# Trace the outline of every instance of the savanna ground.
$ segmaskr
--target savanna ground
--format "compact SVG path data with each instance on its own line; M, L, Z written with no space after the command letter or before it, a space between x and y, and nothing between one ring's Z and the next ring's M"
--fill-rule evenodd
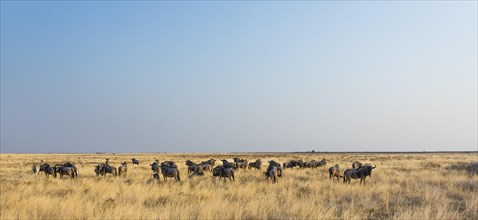
M468 164L478 161L478 153L375 154L355 153L339 154L287 154L283 153L257 154L83 154L0 154L0 219L204 219L330 219L334 218L357 219L369 218L374 219L478 219L478 176L469 176L464 168ZM212 158L232 161L232 157L246 158L249 162L261 158L264 163L262 171L252 170L241 170L237 172L235 182L225 182L213 178L211 173L206 173L204 177L189 180L184 162L188 159L198 162ZM356 160L376 164L371 177L367 178L365 186L359 184L359 180L353 180L349 186L329 179L327 168L338 163L342 171L351 167L351 162ZM324 158L328 161L326 168L310 169L287 169L276 185L266 180L263 172L267 165L267 161L273 159L281 163L291 159L320 160ZM36 176L31 173L32 164L38 165L41 159L53 165L65 161L75 161L79 156L82 163L78 179L72 181L68 178L46 178L44 174ZM148 183L152 173L149 165L156 157L161 161L174 160L180 168L182 182L170 180L164 182L162 178L160 183ZM94 165L110 158L110 164L117 166L123 161L131 162L132 156L142 161L138 167L128 163L128 174L126 178L111 177L97 178L94 172Z

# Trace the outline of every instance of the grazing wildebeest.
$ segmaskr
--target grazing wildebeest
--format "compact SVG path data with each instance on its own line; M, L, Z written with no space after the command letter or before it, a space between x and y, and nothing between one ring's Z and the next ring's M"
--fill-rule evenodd
M262 165L261 159L258 159L254 162L249 163L248 169L249 167L249 169L253 168L256 168L257 170L261 169L261 163Z
M224 162L223 163L223 167L227 168L231 168L235 170L237 169L237 167L235 163L228 162L228 161L224 159L220 161Z
M122 165L118 167L118 174L121 178L122 175L125 176L127 175L127 163L126 161L120 164Z
M105 163L105 164L100 167L100 174L103 175L106 179L106 174L110 173L115 176L117 176L118 175L117 170L117 168L113 166L111 166Z
M357 161L356 161L352 163L352 168L355 169L362 167L362 163L361 163Z
M173 177L176 181L180 181L180 173L175 163L171 161L166 161L162 163L161 164L161 172L163 176L163 178L165 182L167 181L167 177Z
M52 167L48 164L47 163L43 163L40 167L37 172L37 174L40 172L44 172L47 178L50 177L47 175L51 175L55 177L56 179L56 173L54 167Z
M231 181L235 181L234 170L230 167L219 166L213 169L213 176L215 177L219 177L219 181L222 178L224 178L225 183L226 182L226 178L230 179Z
M55 173L59 173L60 175L60 179L62 179L63 175L67 175L71 178L69 179L73 179L77 177L76 168L71 166L56 166L55 169Z
M344 176L340 175L340 171L339 166L337 163L336 165L329 168L329 178L332 179L336 177L337 179L338 182L342 176L343 177Z
M150 183L154 182L159 183L160 181L160 177L159 173L155 173L152 175L152 179L151 179L147 182Z
M134 164L139 165L139 160L138 160L134 158L131 159L133 165L136 165Z
M191 180L194 176L195 177L204 176L204 172L203 171L199 171L197 172L192 173L188 178Z
M376 168L376 165L364 165L366 166L362 166L356 169L347 169L344 173L343 180L344 178L344 183L348 183L347 182L350 184L351 179L360 179L360 185L363 181L364 186L365 184L365 180L367 176L371 176L371 174L372 170Z
M32 165L32 170L33 174L36 174L37 173L37 169L35 165Z

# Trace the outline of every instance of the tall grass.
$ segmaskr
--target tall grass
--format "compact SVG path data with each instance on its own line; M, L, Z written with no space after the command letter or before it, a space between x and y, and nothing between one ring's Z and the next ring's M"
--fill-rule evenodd
M477 154L455 153L457 154L249 154L235 155L181 154L89 155L78 155L0 154L0 219L204 219L304 219L359 218L386 219L390 218L411 219L478 219L478 177L468 175L466 169L449 168L461 163L477 162ZM264 176L264 170L241 170L237 172L235 182L215 180L209 172L203 177L188 179L186 167L183 162L188 159L198 162L211 158L231 160L232 157L246 158L250 161L260 158L265 162L272 159L281 162L291 159L318 160L324 158L328 160L326 168L285 170L284 175L277 184L271 184ZM351 166L351 162L356 160L364 162L375 163L377 167L366 181L366 186L359 185L359 179L348 185L329 179L327 168L337 163L342 171ZM68 178L47 178L43 175L32 175L30 169L32 164L38 164L41 159L53 164L65 161L74 161L79 156L82 162L79 178L72 181ZM149 165L155 158L174 161L180 166L182 182L171 181L149 184L152 172ZM141 161L140 167L128 163L128 175L124 178L113 177L97 178L94 173L94 164L102 162L109 157L112 165L119 166L120 162L129 161L133 156Z

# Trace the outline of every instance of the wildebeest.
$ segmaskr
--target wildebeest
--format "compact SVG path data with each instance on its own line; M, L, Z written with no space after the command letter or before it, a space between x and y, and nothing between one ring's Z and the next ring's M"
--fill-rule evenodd
M113 166L111 166L105 163L106 164L102 164L99 168L99 173L105 177L106 179L106 174L110 173L111 174L115 176L117 176L118 175L117 170L117 168Z
M37 169L35 165L32 165L32 170L33 174L36 174L37 173Z
M212 158L208 160L201 163L206 163L210 165L210 167L214 167L215 165L216 160Z
M269 161L269 165L265 173L265 176L269 179L271 179L272 183L274 183L278 182L278 177L281 176L282 176L282 170L280 164L272 160L273 161Z
M136 158L131 158L132 164L134 165L136 165L134 164L139 165L139 160L135 159Z
M261 169L261 163L262 165L261 159L258 159L254 162L249 163L248 168L250 169L252 168Z
M234 162L235 163L237 168L244 169L246 169L248 165L248 161L244 159L237 158L233 158Z
M287 168L292 168L298 166L296 167L304 168L304 163L302 159L298 160L291 160L287 162L284 162L283 165L284 169Z
M237 165L234 163L228 162L228 161L224 159L222 160L221 160L223 164L223 167L227 168L231 168L235 170L237 169Z
M337 178L337 181L339 181L341 177L342 177L344 176L340 175L340 171L339 166L337 163L336 165L329 168L329 177L330 179Z
M127 163L126 161L120 164L122 165L118 167L118 174L121 178L122 175L125 176L127 175Z
M188 159L185 163L188 167L188 173L192 173L199 172L201 170L203 170L203 167L198 164L195 163L189 160Z
M362 167L362 163L361 163L357 161L356 161L352 163L352 168L355 169Z
M55 177L56 179L56 173L54 167L52 167L48 164L46 163L42 163L42 165L40 165L39 170L38 168L37 174L40 172L44 172L47 178L48 178L50 174L51 175Z
M362 166L356 169L348 169L344 172L344 176L343 177L344 183L350 183L351 179L360 179L360 185L363 181L364 186L365 184L365 180L367 176L371 176L372 170L376 168L376 165L364 165L366 166Z
M150 183L154 182L159 183L160 181L160 177L159 173L155 173L151 176L153 177L147 182Z
M273 166L277 167L278 175L278 177L282 177L283 173L282 169L281 164L273 160L272 160L270 161L269 162L269 167L272 166Z
M156 173L160 173L160 165L158 160L156 160L156 161L151 164L150 163L151 169L152 171Z
M171 161L166 161L162 163L161 164L161 172L163 176L164 181L167 181L167 177L173 177L176 181L180 181L180 173L175 163Z
M225 183L226 182L226 178L230 179L231 181L235 181L235 177L234 174L235 172L232 167L219 166L213 169L213 176L215 177L219 177L219 179L224 178Z
M69 166L58 166L56 167L55 168L55 173L59 173L60 175L60 179L65 175L67 175L71 178L69 179L73 179L77 177L77 172L75 167Z
M192 173L188 178L190 179L190 180L195 177L200 176L204 176L204 172L203 171L200 171Z

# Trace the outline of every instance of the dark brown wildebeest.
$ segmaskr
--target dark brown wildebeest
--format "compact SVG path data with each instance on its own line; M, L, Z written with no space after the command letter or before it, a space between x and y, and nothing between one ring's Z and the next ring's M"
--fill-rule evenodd
M256 170L260 170L261 169L261 165L262 165L261 159L258 159L254 162L249 163L248 169L249 167L249 169L253 168L256 168Z
M59 173L60 174L60 178L61 180L64 175L68 175L69 176L71 180L77 177L76 173L76 169L74 167L64 166L58 166L56 167L55 168L55 173Z
M160 173L160 165L158 160L156 160L156 161L151 164L150 163L151 169L152 171L156 173Z
M117 170L117 168L116 167L105 164L101 166L100 167L100 171L99 171L101 175L103 175L106 179L106 174L110 173L111 174L115 176L116 176L118 175Z
M295 165L290 161L286 162L283 163L283 168L286 169L287 168L291 168L292 169Z
M212 158L207 161L204 161L207 163L211 165L211 167L214 167L215 165L216 160Z
M223 164L223 167L227 168L231 168L235 170L237 169L237 167L235 163L228 162L228 161L224 159L222 160L221 160Z
M362 166L356 169L347 169L344 173L343 180L344 178L344 183L348 183L350 184L351 179L360 179L360 185L363 181L364 186L365 184L365 180L367 176L371 176L372 170L376 168L376 165L364 165L366 166Z
M160 177L159 173L155 173L151 176L153 177L147 182L150 183L154 183L152 182L160 183Z
M99 171L101 171L101 167L105 165L104 163L100 163L102 164L98 164L94 166L95 168L95 170L94 170L96 174L97 177L103 174Z
M188 174L190 173L194 173L200 171L198 170L202 170L202 167L199 165L189 160L188 159L185 163L188 167Z
M337 179L338 182L342 176L343 177L344 176L340 175L340 171L339 166L337 163L336 165L329 168L329 178L332 179L336 177Z
M356 161L352 163L352 167L353 169L357 169L361 167L362 167L362 163L361 163L357 161Z
M195 177L204 176L204 172L203 171L200 171L192 173L188 178L190 179L190 180L194 178Z
M240 169L246 169L248 165L248 161L244 159L237 158L233 158L234 162L235 163L237 168Z
M199 164L199 167L201 171L212 171L211 167L213 167L208 163L201 162L203 163Z
M50 174L51 175L55 177L56 179L56 173L54 167L52 167L48 164L47 163L43 163L40 167L37 172L37 174L40 172L44 172L47 178L48 178Z
M275 183L278 182L278 176L282 174L280 164L278 167L276 164L272 163L270 163L268 168L267 169L265 173L265 176L273 182L271 183Z
M127 173L127 163L126 161L120 164L122 165L118 167L118 174L121 178L122 175L126 177Z
M269 162L269 167L272 166L278 167L277 168L278 177L282 177L283 173L282 169L281 164L273 160L272 160L270 161Z
M134 158L131 158L132 164L135 165L139 165L140 161Z
M167 177L173 177L176 181L180 181L180 173L175 163L171 161L166 161L162 163L161 164L161 172L163 176L163 178L165 182L167 181Z
M213 176L215 177L219 177L219 181L222 178L224 178L225 183L227 178L232 181L235 181L235 177L234 174L235 172L232 167L229 167L219 166L213 169Z

